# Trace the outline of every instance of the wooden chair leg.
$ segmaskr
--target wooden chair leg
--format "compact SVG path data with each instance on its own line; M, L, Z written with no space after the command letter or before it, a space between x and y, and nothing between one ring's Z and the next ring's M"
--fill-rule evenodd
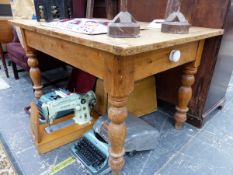
M67 67L66 66L65 64L63 67L62 65L62 67L64 71L68 71Z
M12 66L14 77L17 81L19 79L17 67L15 63L13 62L12 61Z
M2 62L7 79L8 77L9 79L8 67L7 69L6 59L4 55L3 54L2 61Z
M8 66L11 66L12 63L10 62L13 62L9 60L8 62Z
M7 79L8 77L9 79L9 75L6 62L6 57L5 59L4 53L0 42L0 56L2 60L2 62Z

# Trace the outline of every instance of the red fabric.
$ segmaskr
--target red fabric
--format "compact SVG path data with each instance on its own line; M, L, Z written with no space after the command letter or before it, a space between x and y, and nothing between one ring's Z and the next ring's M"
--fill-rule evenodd
M19 42L14 43L13 41L12 43L8 43L6 46L7 52L9 56L9 57L11 60L12 61L16 64L22 68L27 71L29 71L29 67L27 63L28 57L27 59L26 54L23 48Z
M19 42L11 42L6 45L7 52L11 61L12 61L17 65L24 69L25 71L29 71L29 67L27 63L28 58L23 48ZM41 70L41 71L45 71L56 68L61 67L66 65L66 64L48 55L38 51L37 56L39 62L39 66Z
M85 93L89 91L94 89L96 81L96 77L93 76L89 74L78 69L73 68L72 74L68 85L68 90L72 92L83 93Z
M86 0L73 0L73 18L85 18L86 14L85 16L86 10L85 10L86 8Z
M70 80L68 84L68 90L72 92L83 93L85 93L89 91L94 89L96 81L96 77L93 76L87 73L75 68L73 68L73 69ZM73 18L85 18L86 8L86 0L73 0Z

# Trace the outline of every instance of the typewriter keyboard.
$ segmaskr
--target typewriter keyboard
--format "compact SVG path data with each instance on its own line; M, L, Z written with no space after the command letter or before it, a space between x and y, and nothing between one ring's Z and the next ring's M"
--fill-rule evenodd
M82 137L78 143L77 142L75 146L76 150L76 154L85 162L87 166L91 166L97 170L101 168L101 166L105 161L107 157L94 145L88 140L84 137Z

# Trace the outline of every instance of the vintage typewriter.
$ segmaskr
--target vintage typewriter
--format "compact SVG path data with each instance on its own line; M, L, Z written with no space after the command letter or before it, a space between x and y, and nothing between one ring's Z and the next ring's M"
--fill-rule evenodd
M88 132L72 146L71 150L73 155L88 169L91 174L96 175L103 175L109 172L110 168L108 165L108 159L109 155L108 150L108 125L110 122L107 116L99 118L93 127L93 129ZM126 153L134 153L132 152L151 150L155 148L157 144L157 140L159 136L159 132L154 128L150 125L141 119L136 117L131 114L129 114L126 120L127 130L127 134L125 142L125 147Z
M92 130L89 131L89 132L84 135L81 139L79 139L77 143L75 143L71 149L74 156L88 169L91 174L96 175L103 175L109 172L110 170L109 166L108 165L108 159L109 155L108 150L108 144L96 133Z

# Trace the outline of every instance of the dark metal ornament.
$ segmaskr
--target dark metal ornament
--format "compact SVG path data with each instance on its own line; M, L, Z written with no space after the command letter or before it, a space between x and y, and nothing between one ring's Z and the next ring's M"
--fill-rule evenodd
M110 37L117 38L134 38L139 36L140 32L140 26L136 21L132 15L127 11L127 0L121 0L121 11L113 20L109 25L108 30L108 34Z
M69 18L71 18L72 14L72 0L34 0L35 8L37 17L37 21L43 21L50 22L54 20Z
M189 23L186 19L184 15L180 12L180 8L181 4L180 0L168 0L167 8L166 13L166 18L164 23L162 23L162 26L161 31L165 33L183 34L189 33L189 29L191 25Z

